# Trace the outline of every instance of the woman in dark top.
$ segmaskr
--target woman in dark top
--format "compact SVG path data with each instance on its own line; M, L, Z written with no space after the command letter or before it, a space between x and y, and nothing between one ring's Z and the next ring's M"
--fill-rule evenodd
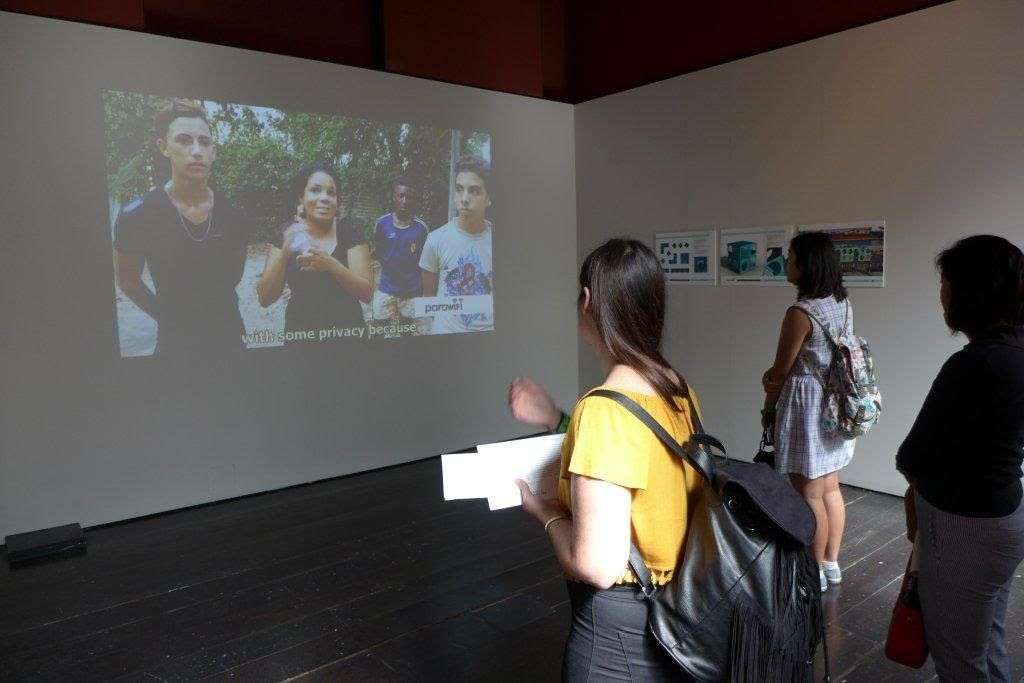
M1020 249L999 236L973 236L960 241L937 257L945 321L952 331L965 334L969 343L945 363L897 457L897 466L911 484L908 490L908 535L915 540L919 561L919 586L927 640L939 678L944 681L1010 681L1011 671L1003 633L1007 602L1013 575L1024 557L1024 511L1021 481L1024 447L1024 261Z
M352 330L365 325L360 301L368 302L371 295L369 248L363 235L345 218L338 219L338 187L333 170L328 164L319 163L304 166L293 180L292 194L299 202L297 219L284 230L280 248L271 247L263 274L257 286L260 303L265 307L280 299L286 281L291 291L285 314L286 341L349 338Z

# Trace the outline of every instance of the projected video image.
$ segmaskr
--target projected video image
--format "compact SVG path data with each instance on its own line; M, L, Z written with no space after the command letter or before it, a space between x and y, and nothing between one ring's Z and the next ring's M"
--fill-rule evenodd
M119 352L122 357L204 355L266 347L350 344L401 337L494 330L491 206L495 198L489 134L333 115L301 113L247 104L104 91L107 171Z

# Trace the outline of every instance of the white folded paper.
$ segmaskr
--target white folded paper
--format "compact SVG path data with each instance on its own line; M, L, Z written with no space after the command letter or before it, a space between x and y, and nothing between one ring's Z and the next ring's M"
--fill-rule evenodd
M490 510L495 510L523 504L515 479L523 479L535 494L542 498L556 497L561 447L565 434L555 434L490 444L479 445L475 453L443 454L442 460L444 500L487 498Z

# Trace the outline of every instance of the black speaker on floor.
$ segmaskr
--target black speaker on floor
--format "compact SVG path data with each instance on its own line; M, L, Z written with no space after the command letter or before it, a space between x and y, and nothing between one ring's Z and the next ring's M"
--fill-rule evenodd
M40 530L10 535L5 538L9 566L16 567L44 560L70 556L83 553L86 549L86 541L81 526L76 523Z

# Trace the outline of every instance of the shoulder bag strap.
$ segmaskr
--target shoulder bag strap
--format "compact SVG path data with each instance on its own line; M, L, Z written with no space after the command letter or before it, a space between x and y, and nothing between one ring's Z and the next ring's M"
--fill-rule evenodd
M586 395L607 398L615 401L624 407L648 427L669 450L695 468L706 481L713 484L716 474L715 463L707 448L711 447L718 449L724 454L726 449L719 440L705 433L699 416L692 400L687 397L690 404L694 431L690 448L686 448L668 433L662 425L641 406L624 394L611 390L597 389Z
M816 322L823 332L826 338L834 349L838 346L837 342L829 329L818 316L813 313L807 308L797 306L795 307L804 312L812 321Z
M595 396L614 400L625 408L647 426L672 453L692 465L709 484L713 484L716 472L714 461L708 450L709 447L717 448L725 454L725 449L719 440L705 433L694 403L689 396L687 398L690 404L694 430L691 440L692 445L691 449L686 449L663 428L649 413L633 400L619 392L602 389L591 391L587 396ZM637 546L631 540L628 563L641 588L645 597L651 598L658 588L653 584L651 575Z

